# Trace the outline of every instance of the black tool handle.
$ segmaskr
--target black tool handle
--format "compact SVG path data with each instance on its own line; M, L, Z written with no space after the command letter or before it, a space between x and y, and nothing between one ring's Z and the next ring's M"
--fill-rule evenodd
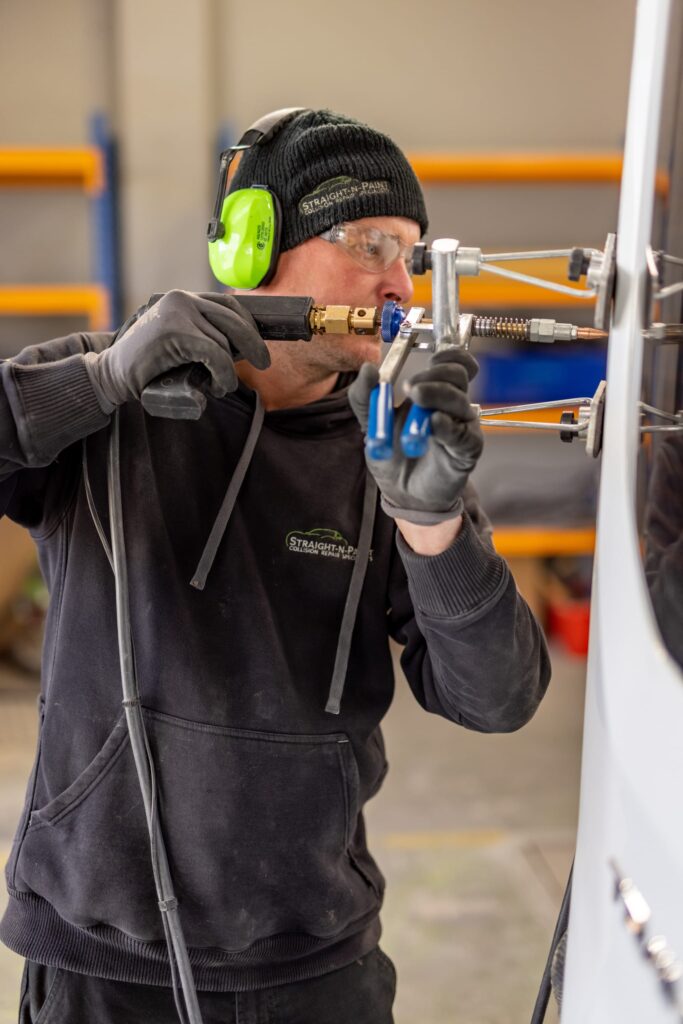
M203 364L195 363L176 368L161 375L149 383L143 391L141 399L143 407L151 415L164 418L197 420L202 414L206 406L206 394L210 380L210 373ZM310 314L314 301L311 297L286 296L240 295L239 303L253 316L260 334L266 340L301 340L310 341L312 334L310 323Z
M207 400L206 395L211 378L211 374L203 364L195 363L175 368L155 378L143 390L141 400L144 409L150 415L164 418L197 420L204 412Z
M310 321L310 314L313 307L313 299L309 297L260 295L241 295L237 297L240 304L253 316L260 334L266 340L299 340L310 341L312 336Z

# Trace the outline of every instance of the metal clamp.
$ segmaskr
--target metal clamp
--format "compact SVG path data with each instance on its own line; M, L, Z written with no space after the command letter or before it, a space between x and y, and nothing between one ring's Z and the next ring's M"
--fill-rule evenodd
M424 307L413 307L400 325L398 334L380 368L378 385L371 391L368 419L368 427L366 441L366 450L369 458L376 460L387 460L393 456L394 413L394 385L409 354L417 338L416 328L425 312Z
M596 458L602 449L605 401L606 395L606 381L601 381L593 396L565 399L522 405L482 409L478 406L473 406L478 412L481 424L490 427L510 427L559 432L561 440L571 442L576 438L586 441L586 454ZM494 416L555 408L568 410L562 414L560 422L537 422L533 421L490 419ZM577 408L577 416L567 409L569 406Z

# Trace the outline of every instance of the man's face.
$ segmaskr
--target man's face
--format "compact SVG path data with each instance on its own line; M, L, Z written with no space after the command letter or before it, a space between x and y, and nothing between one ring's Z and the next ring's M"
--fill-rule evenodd
M401 256L385 270L375 274L358 264L341 245L315 237L280 255L276 276L268 285L257 290L260 294L312 296L316 305L342 304L360 307L375 306L380 309L387 300L408 304L413 294L412 280ZM357 369L365 362L379 363L380 357L380 341L378 336L338 335L326 335L314 338L310 343L287 343L289 356L304 360L309 368L319 370L322 374ZM351 222L355 225L371 227L398 237L407 245L412 245L420 239L420 228L416 222L402 217L370 217Z

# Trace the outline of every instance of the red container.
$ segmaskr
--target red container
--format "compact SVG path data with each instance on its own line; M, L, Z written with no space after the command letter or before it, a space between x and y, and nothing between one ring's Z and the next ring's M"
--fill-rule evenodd
M571 600L559 602L549 602L547 609L547 631L549 635L559 640L569 653L586 657L588 650L590 612L590 601L586 600Z

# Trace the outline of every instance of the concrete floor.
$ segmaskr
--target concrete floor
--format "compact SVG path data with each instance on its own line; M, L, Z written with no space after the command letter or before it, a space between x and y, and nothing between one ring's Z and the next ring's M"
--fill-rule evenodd
M370 804L367 815L370 845L388 880L382 945L398 966L399 979L395 1024L528 1024L573 852L576 821L585 663L553 650L554 673L550 691L533 722L519 733L506 736L485 736L464 730L422 712L403 681L384 727L391 769L381 794ZM37 684L33 678L0 664L0 860L6 861L33 755ZM15 1024L21 962L18 958L0 946L0 1024ZM552 1005L546 1018L549 1024L557 1019Z

